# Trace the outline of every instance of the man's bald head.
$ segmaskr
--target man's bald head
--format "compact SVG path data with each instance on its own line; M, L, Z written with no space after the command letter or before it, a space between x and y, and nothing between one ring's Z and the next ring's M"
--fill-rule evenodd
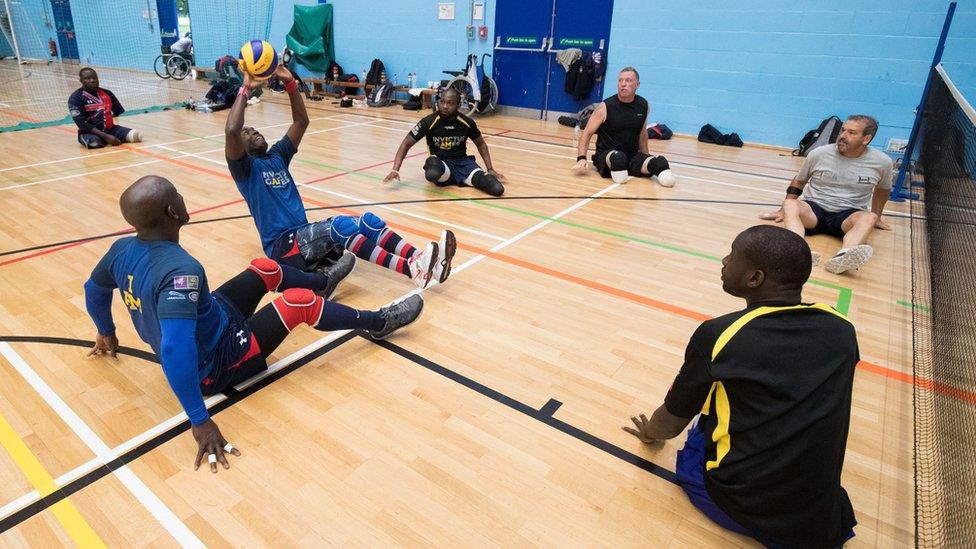
M139 231L172 227L178 228L187 222L189 218L182 197L170 181L160 176L150 175L138 179L123 192L120 198L120 208L124 219Z

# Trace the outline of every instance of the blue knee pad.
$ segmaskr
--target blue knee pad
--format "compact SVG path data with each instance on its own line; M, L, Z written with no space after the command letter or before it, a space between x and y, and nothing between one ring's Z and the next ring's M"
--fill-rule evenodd
M333 217L331 221L330 234L331 238L337 243L345 247L351 238L360 231L359 220L351 216L343 215Z
M376 242L379 240L379 236L386 227L385 221L371 212L365 212L359 219L359 231L370 240Z

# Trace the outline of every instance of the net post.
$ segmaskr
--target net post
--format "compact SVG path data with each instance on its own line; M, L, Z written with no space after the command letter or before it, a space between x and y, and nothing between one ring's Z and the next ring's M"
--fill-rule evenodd
M890 200L894 202L901 202L907 199L918 199L918 194L911 192L911 185L905 185L905 178L910 161L917 139L922 117L924 113L924 108L930 88L931 82L936 72L935 67L940 64L949 30L957 4L954 0L949 6L939 40L918 107L916 109L916 115L899 169L898 174L891 191Z
M23 64L16 35L15 27L9 5L9 0L4 0L4 5L6 12L8 23L10 27L12 41L12 45L14 49L18 64Z

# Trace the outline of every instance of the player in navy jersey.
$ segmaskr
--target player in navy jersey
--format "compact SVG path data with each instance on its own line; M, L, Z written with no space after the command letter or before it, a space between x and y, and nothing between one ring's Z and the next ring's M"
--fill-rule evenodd
M247 269L211 293L204 268L179 245L179 231L190 220L182 197L167 179L148 175L134 182L119 198L123 216L136 230L136 236L118 239L94 269L85 286L87 310L97 329L96 341L90 355L108 354L114 358L119 345L111 312L113 290L117 288L139 335L159 357L165 376L188 417L198 446L195 469L207 454L211 472L217 472L217 461L229 468L225 453L241 454L227 442L205 408L204 396L219 393L267 369L266 359L291 331L303 323L320 330L362 329L373 338L382 339L419 317L424 303L418 294L377 311L361 311L327 300L308 289L308 278L316 276L265 258L253 260ZM283 293L255 313L260 300L271 290Z
M448 88L442 92L437 105L438 111L422 119L405 137L396 153L392 171L384 178L384 182L399 180L399 169L409 149L424 137L430 154L424 165L425 179L438 186L454 185L463 186L470 185L492 196L501 196L505 190L500 180L504 177L493 169L487 144L473 119L457 112L461 93L455 88ZM475 157L467 154L467 142L469 138L473 140L487 167L487 173L477 164Z
M309 224L300 194L289 169L290 162L296 153L309 122L303 99L289 70L281 65L274 75L283 82L289 98L293 122L282 139L269 148L264 136L253 127L244 126L244 114L249 90L263 85L245 73L245 83L230 110L225 128L225 154L231 174L253 217L267 257L303 270L314 270L340 258L346 248L358 257L400 273L412 279L419 287L424 288L432 282L445 282L449 276L451 264L456 248L456 239L452 231L443 231L439 242L430 242L423 252L412 246L387 227L382 219L369 212L359 217L342 215Z
M94 69L87 67L79 70L79 77L82 87L72 93L68 100L69 112L78 128L78 141L87 148L101 148L108 145L119 145L124 142L142 142L141 132L115 124L114 117L121 115L125 110L111 91L100 87L97 73Z

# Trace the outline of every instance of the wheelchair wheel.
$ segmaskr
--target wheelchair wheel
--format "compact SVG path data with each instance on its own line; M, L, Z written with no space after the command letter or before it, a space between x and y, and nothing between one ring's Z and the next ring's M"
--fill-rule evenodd
M468 116L472 115L477 109L478 103L471 99L473 89L470 83L466 78L457 77L449 81L447 87L454 88L460 93L460 103L457 111Z
M166 60L163 55L159 55L155 60L154 65L154 70L157 75L161 78L165 79L170 77L170 74L167 69L166 64Z
M497 85L492 78L485 76L481 89L482 100L477 103L476 113L481 114L486 114L495 112L498 102L499 93Z
M188 61L183 57L179 55L173 55L168 60L166 64L167 70L174 80L183 80L190 72L190 66Z

